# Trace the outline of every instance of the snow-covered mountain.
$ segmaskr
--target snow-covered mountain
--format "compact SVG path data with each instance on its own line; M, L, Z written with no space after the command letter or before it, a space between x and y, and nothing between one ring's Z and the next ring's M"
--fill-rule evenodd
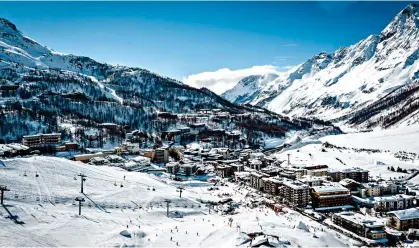
M95 122L112 122L146 130L152 130L151 120L156 117L158 111L181 112L189 112L201 108L219 108L229 111L241 112L246 111L246 107L234 105L211 92L204 89L196 89L175 80L161 76L144 69L121 66L114 66L96 61L87 57L59 53L36 42L19 31L14 24L7 20L0 18L0 112L6 115L0 114L0 136L19 137L24 134L35 132L52 131L48 128L55 125L58 117L85 119Z
M272 81L279 76L275 74L267 74L265 75L254 75L246 77L239 81L234 87L234 88L227 91L222 94L224 98L235 103L242 103L251 101L256 96L255 93L259 90L263 89L267 84Z
M235 114L248 113L258 113L258 119L253 118L254 123L243 123L242 119L230 119L225 122L231 130L240 126L243 130L257 126L262 135L273 130L265 126L275 125L282 135L287 131L298 130L307 130L317 124L322 125L326 123L318 120L298 119L290 119L255 106L242 106L231 103L207 89L196 89L173 79L161 76L144 69L122 66L114 66L96 61L87 57L59 53L36 42L19 31L13 23L0 17L0 137L9 140L19 139L23 135L44 132L60 131L60 123L69 122L86 127L94 126L99 123L108 122L116 123L130 129L140 129L150 133L162 132L173 123L158 119L158 112L187 113L195 113L197 109L221 109ZM274 79L277 75L268 75L260 78L257 83L261 86Z
M350 47L343 47L331 54L321 52L287 72L280 75L270 82L265 83L264 87L246 92L250 96L244 100L240 98L242 86L240 82L224 96L234 102L247 103L265 107L278 113L284 113L293 116L315 116L319 118L331 120L345 120L356 115L357 111L367 112L374 105L396 89L403 91L402 87L417 85L419 76L419 4L410 4L395 17L379 35L371 35ZM400 98L397 104L390 105L396 109L381 109L368 118L364 118L362 122L355 122L359 125L372 127L377 126L385 126L380 118L395 111L404 111L401 109L405 104L404 98ZM408 114L390 125L397 125L411 120L417 114L412 108Z

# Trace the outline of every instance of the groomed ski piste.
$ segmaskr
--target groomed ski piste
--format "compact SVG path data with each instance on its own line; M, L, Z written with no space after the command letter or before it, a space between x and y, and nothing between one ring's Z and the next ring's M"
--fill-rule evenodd
M194 181L176 182L167 177L135 172L128 172L118 168L103 166L99 167L54 157L40 156L34 156L25 158L6 159L0 167L1 184L7 186L10 191L5 192L4 205L0 207L0 246L39 246L138 247L247 247L251 245L248 233L263 232L262 236L252 241L253 245L264 241L265 234L270 244L283 247L343 247L357 245L356 241L350 239L292 210L287 209L282 213L277 214L267 207L248 208L245 204L258 198L258 194L252 194L251 189L228 183L224 186L216 185L220 190L208 191L213 183ZM239 205L234 214L223 215L209 208L205 202L225 199L228 195ZM87 176L84 185L84 194L80 194L80 172ZM78 213L78 202L73 201L77 197L85 198L80 217ZM171 200L168 216L164 200ZM182 197L179 196L178 187L183 187Z

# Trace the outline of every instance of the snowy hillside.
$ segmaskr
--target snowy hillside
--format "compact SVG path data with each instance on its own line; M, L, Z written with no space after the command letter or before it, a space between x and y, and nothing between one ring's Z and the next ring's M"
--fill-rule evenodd
M324 137L320 139L323 142L328 142L335 145L344 147L357 148L377 149L388 150L395 152L400 151L413 152L415 153L419 152L419 144L417 141L419 138L419 125L412 125L407 127L403 127L385 130L376 130L372 132L360 133L352 133L337 135L333 135Z
M5 193L5 205L0 208L0 246L38 246L120 247L124 246L139 247L171 247L175 246L190 247L248 247L250 240L248 233L261 232L278 238L268 240L276 246L345 247L352 245L354 241L342 236L318 223L291 210L284 214L277 215L271 210L264 207L249 208L243 203L251 201L251 192L233 185L219 186L220 190L215 192L207 190L209 184L195 181L182 183L142 173L123 171L119 169L102 166L102 168L52 157L32 157L13 159L4 161L5 166L0 166L0 174L3 182L11 191ZM207 205L200 201L217 201L223 198L222 194L230 194L236 203L242 201L235 215L220 215L213 210L209 214ZM78 196L86 198L82 208L82 215L78 216L78 206L73 205L73 199ZM84 189L85 194L80 194L80 179L76 176L81 172L87 176ZM171 200L170 215L166 216L165 199ZM176 191L177 185L185 188L181 199ZM228 226L229 218L233 218L232 226ZM37 172L40 177L34 177Z
M0 112L5 114L0 115L0 136L7 140L19 140L22 135L46 132L60 132L58 122L66 121L92 125L97 123L110 122L133 129L140 129L150 133L155 132L156 126L161 128L165 125L157 125L157 112L193 113L198 109L220 109L231 113L262 112L269 115L269 111L258 109L251 106L237 106L206 89L196 89L175 80L158 75L144 69L121 66L114 66L85 57L58 53L40 44L26 36L7 20L0 18ZM275 78L271 74L265 80ZM265 84L261 78L260 84Z
M362 111L367 112L376 102L395 90L408 85L410 89L418 84L419 66L419 4L410 4L395 17L379 35L372 35L354 45L347 47L343 47L331 54L323 52L316 55L300 65L292 69L270 82L266 83L265 87L245 94L254 96L244 102L256 105L263 106L273 111L298 116L314 116L330 120L344 116L343 120L347 120L354 111ZM393 95L397 100L371 113L372 124L365 124L369 118L365 118L361 121L354 124L373 127L382 125L387 127L406 121L416 115L417 106L398 95ZM385 125L378 119L386 114L386 111L395 112L404 112L403 117L407 118L389 120L390 125ZM241 87L237 87L237 92L229 92L229 96L240 96ZM229 97L233 102L238 98ZM406 104L413 105L407 110Z

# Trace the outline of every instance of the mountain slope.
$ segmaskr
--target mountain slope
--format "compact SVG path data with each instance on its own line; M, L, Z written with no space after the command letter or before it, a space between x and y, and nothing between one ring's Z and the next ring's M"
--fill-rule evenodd
M306 130L310 131L314 128L321 128L330 124L315 120L286 118L262 108L249 105L237 105L226 100L207 89L197 89L172 79L155 74L145 69L121 66L114 66L96 61L87 57L59 53L36 42L22 33L9 21L0 18L0 138L7 140L18 140L23 135L44 132L56 132L61 131L59 123L69 123L84 127L95 127L98 123L109 122L116 123L128 129L139 129L152 134L166 130L176 122L157 118L159 112L185 113L196 113L196 109L221 109L232 114L253 114L229 119L212 125L229 129L240 128L244 133L251 129L253 140L269 135L283 137L287 131ZM267 75L265 81L270 81L276 75ZM259 83L266 84L261 77Z
M254 75L246 77L241 80L231 89L223 93L221 96L228 100L235 103L240 103L252 101L252 99L256 96L255 93L259 90L265 87L267 83L277 78L279 76L275 74L268 74L264 75Z
M332 120L334 119L345 120L344 116L351 114L373 104L394 90L409 84L417 84L419 75L419 4L410 4L395 17L379 35L372 35L352 46L341 48L331 54L323 52L316 55L300 65L281 75L273 81L267 83L265 87L247 94L255 94L259 96L243 102L265 107L278 113L284 113L293 116L315 116L319 118ZM378 122L374 126L382 126L382 123Z

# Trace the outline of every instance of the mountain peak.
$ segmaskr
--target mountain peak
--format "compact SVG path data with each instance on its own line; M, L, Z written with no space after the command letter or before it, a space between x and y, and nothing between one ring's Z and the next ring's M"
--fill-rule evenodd
M419 12L419 4L413 3L411 4L409 4L406 8L401 11L401 14L410 15L414 14Z
M413 29L415 30L419 28L419 4L410 4L395 16L395 17L380 34L380 42L387 40L392 37L397 33L400 34Z
M6 19L2 18L0 18L0 30L5 29L10 29L14 31L17 31L17 29L15 25L11 22Z

